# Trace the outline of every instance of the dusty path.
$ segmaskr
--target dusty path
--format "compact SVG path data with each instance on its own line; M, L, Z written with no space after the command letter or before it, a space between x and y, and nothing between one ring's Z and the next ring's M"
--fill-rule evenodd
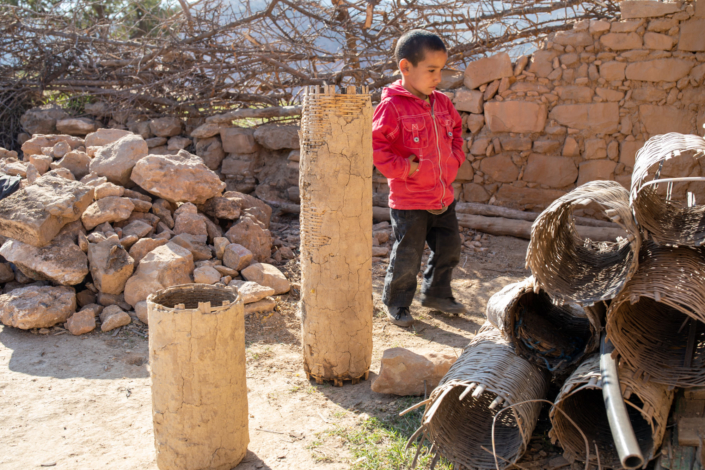
M375 306L373 363L370 381L338 388L328 385L318 386L306 380L301 366L300 345L300 324L296 314L296 292L282 298L275 314L251 316L247 321L248 395L250 415L250 452L237 469L345 469L351 466L351 454L340 438L321 435L322 431L341 426L353 426L369 417L393 413L401 398L371 393L370 384L376 376L383 351L390 347L421 347L439 350L454 349L458 354L483 323L485 305L491 295L505 285L525 277L524 264L526 241L505 237L491 237L483 254L464 249L454 283L456 294L470 309L469 315L457 318L432 313L415 303L412 310L419 321L413 329L400 329L387 322L381 309L380 297L386 261L378 260L373 265ZM124 330L116 336L96 332L80 337L53 333L44 336L0 326L0 469L28 469L51 465L58 469L156 469L152 433L147 340Z

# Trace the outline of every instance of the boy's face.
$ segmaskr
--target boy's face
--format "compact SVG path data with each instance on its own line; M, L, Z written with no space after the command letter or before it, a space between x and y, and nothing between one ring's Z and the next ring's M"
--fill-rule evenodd
M441 80L441 72L446 63L448 56L445 51L433 51L425 50L424 57L415 67L411 62L406 59L402 59L399 64L399 67L403 77L402 84L406 89L416 96L424 99L434 91Z

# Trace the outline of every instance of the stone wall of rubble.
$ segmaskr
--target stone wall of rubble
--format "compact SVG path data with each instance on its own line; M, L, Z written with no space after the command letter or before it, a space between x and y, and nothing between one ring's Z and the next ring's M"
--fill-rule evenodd
M575 23L572 30L553 34L529 57L519 57L513 64L508 55L503 53L471 63L462 77L463 85L450 92L466 126L466 162L456 183L463 201L487 203L521 209L538 210L577 186L592 180L616 180L629 189L635 153L649 137L670 132L702 134L705 117L705 0L694 3L664 3L652 1L621 1L621 18L613 21L598 20ZM700 176L703 169L696 165L684 171L692 176Z

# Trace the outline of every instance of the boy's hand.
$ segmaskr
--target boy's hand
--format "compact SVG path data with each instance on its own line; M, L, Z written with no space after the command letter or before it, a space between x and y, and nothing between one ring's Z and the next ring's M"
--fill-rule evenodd
M412 154L408 159L410 164L410 170L408 176L410 176L414 174L417 170L419 166L419 163L414 159L418 158L416 156Z

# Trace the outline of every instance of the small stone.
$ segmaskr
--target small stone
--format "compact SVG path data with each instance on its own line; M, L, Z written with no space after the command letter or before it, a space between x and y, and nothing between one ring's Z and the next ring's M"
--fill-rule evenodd
M223 197L214 197L206 202L202 208L202 211L209 216L220 219L231 220L237 220L240 216L241 212L240 205L236 200Z
M153 213L159 217L162 221L169 229L173 229L174 225L173 212L176 208L170 202L163 199L157 199L153 204L151 209Z
M258 284L270 287L274 289L276 295L282 294L288 292L290 289L290 284L289 282L280 270L270 264L264 263L255 263L240 271L243 278L249 281L257 282Z
M242 216L224 235L233 243L240 244L252 252L255 260L262 261L268 259L271 255L272 237L270 232L258 221L253 217L246 217Z
M229 267L238 271L241 271L245 268L250 265L253 259L253 253L244 246L235 243L231 243L224 248L222 260L225 266Z
M124 292L125 301L134 307L137 302L145 300L153 292L175 285L192 283L191 274L194 269L193 256L190 251L176 244L170 242L153 250L142 259L135 274L127 281Z
M111 196L99 200L90 205L82 215L81 219L86 230L91 230L95 227L105 222L116 222L128 219L134 209L134 204L128 198Z
M147 301L141 301L137 302L134 308L136 315L141 322L148 325L148 305Z
M79 307L85 307L86 305L95 304L96 302L96 295L90 290L87 289L77 293L77 302Z
M450 368L457 358L456 354L422 350L414 352L408 349L398 347L385 350L382 357L379 375L371 386L372 391L377 393L394 394L400 396L416 396L431 392L437 385Z
M116 185L110 182L106 182L95 187L94 194L95 200L99 200L108 197L122 197L126 188Z
M263 313L270 312L274 310L276 306L276 301L271 298L267 298L253 303L245 304L245 315L257 313Z
M106 332L127 325L131 323L131 317L125 312L117 306L109 306L104 309L100 316L101 318L101 331Z
M64 134L84 136L95 131L97 127L95 121L85 118L70 118L59 120L56 123L57 132Z
M244 128L223 128L219 130L222 143L222 148L225 153L240 154L249 154L257 152L260 148L255 139L254 133L255 133L254 129Z
M275 290L272 288L267 286L263 286L255 282L234 280L229 283L229 287L235 287L242 298L245 304L253 303L261 300L269 296L275 295Z
M465 86L471 90L476 88L483 84L505 77L511 77L513 73L510 56L506 53L502 52L487 58L482 58L472 62L468 65L465 71Z
M167 145L167 150L180 150L185 148L192 144L192 140L188 138L180 136L174 136L169 139Z
M67 321L66 326L70 333L74 335L80 335L88 333L96 328L96 324L94 312L90 309L84 309L73 314Z
M89 246L88 255L91 273L95 284L99 291L103 293L116 295L123 292L125 284L132 274L134 270L134 261L120 243L115 235L103 241Z
M204 235L194 235L187 233L182 233L170 239L170 243L176 244L190 251L192 253L194 261L208 260L212 258L212 252L206 243L208 237Z
M226 237L217 237L213 239L215 251L216 258L221 259L222 261L223 257L225 248L231 243Z
M136 266L142 258L157 247L165 245L168 241L163 239L142 238L133 244L129 250L129 255L134 259Z
M94 132L87 135L85 139L85 148L94 147L101 147L115 142L125 136L132 134L129 130L117 129L101 128Z
M162 137L172 137L181 134L182 126L182 121L177 117L173 116L161 117L163 118L154 119L149 122L149 128L154 135Z
M296 256L292 249L288 247L284 246L285 247L281 247L278 251L281 255L283 259L292 260L290 259L295 259ZM388 239L388 234L387 237Z
M375 257L387 257L389 254L390 250L388 247L384 246L373 246L372 249L372 256Z
M199 283L212 285L220 281L221 275L215 268L208 266L203 266L205 267L196 268L193 273L194 277L194 282Z
M132 235L137 237L137 239L143 238L147 236L152 230L152 226L149 224L140 220L135 220L122 228L123 232L123 237L127 237Z
M163 146L167 143L167 138L163 137L154 137L152 138L145 139L145 141L149 149L151 149Z
M293 149L300 149L299 136L299 125L266 124L257 128L254 133L254 137L257 143L264 147L272 150ZM224 149L229 153L228 150Z
M0 283L5 283L13 281L15 279L15 275L10 263L0 263Z
M226 276L235 277L239 275L238 271L235 270L226 266L219 265L215 265L213 266L221 275L222 276Z

